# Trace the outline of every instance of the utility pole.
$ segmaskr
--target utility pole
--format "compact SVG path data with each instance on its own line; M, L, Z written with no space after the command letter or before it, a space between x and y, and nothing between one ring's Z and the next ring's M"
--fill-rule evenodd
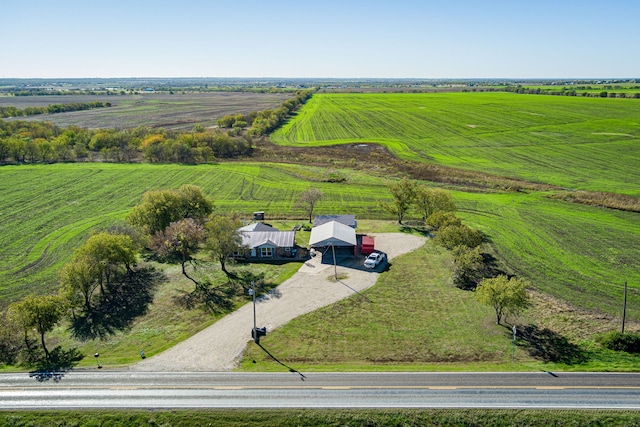
M253 301L253 326L254 334L257 327L256 320L256 299L254 286L254 282L252 281L251 283L251 287L249 291L249 293L252 297Z
M514 363L515 355L515 351L516 337L517 331L515 323L512 328L513 335L512 348L512 363Z
M338 280L337 269L337 265L336 261L334 245L332 243L331 247L332 249L334 268L334 276L336 280Z
M251 288L249 289L249 293L252 297L253 303L253 327L251 333L253 339L256 344L259 344L261 336L266 336L266 326L259 329L257 328L256 315L256 295L254 287L254 283L252 280L251 284Z
M627 295L627 283L625 280L624 285L624 290L623 307L622 326L621 333L624 334L626 315Z

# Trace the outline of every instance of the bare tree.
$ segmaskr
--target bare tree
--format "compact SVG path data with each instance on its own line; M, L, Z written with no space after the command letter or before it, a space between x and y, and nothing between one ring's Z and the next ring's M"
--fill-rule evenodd
M310 222L312 222L313 212L318 202L322 199L323 195L322 191L316 188L309 188L300 195L296 204L296 207L303 209L305 213L308 217Z

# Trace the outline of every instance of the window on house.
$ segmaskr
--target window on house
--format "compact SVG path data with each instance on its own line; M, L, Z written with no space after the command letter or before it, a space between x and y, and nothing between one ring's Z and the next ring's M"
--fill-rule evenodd
M261 257L272 257L273 255L273 248L271 247L262 247L261 250Z

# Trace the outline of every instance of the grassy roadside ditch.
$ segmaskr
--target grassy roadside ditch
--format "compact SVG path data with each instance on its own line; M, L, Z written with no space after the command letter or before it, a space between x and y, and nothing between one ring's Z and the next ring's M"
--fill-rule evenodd
M393 425L400 426L470 426L489 425L499 427L515 426L522 427L543 425L549 427L574 425L575 426L636 426L640 421L640 413L636 411L590 410L502 410L458 409L275 409L267 410L157 410L151 411L137 410L115 411L14 411L0 412L0 425L16 427L48 427L53 425L61 427L84 427L105 425L134 427L139 426L263 426L267 425L290 426L315 426L368 427Z

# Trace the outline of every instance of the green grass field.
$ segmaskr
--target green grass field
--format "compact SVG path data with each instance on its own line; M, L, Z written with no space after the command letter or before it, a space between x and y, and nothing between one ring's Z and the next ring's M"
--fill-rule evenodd
M441 93L435 94L317 94L299 111L298 115L272 135L272 140L283 145L310 146L346 143L381 143L400 157L545 183L567 188L640 195L640 151L639 147L640 131L640 101L633 99L610 99L491 93Z
M250 218L255 210L266 210L267 219L289 218L304 222L304 213L293 208L298 194L312 186L320 188L326 196L318 205L316 213L352 212L360 219L393 219L376 205L377 200L387 200L389 196L385 186L386 178L354 171L339 171L349 178L347 184L322 182L329 172L325 169L287 164L237 163L193 166L165 165L71 164L29 166L7 166L0 168L0 260L0 305L5 305L31 291L40 292L55 286L57 272L91 231L122 222L130 208L139 202L143 192L150 189L176 188L185 183L199 185L215 202L217 211L238 211ZM638 214L572 204L547 198L544 193L496 193L492 194L455 192L454 196L466 221L484 232L512 272L527 277L541 290L575 302L581 306L618 315L624 280L634 290L640 289L640 271L636 268L640 261L640 224ZM640 319L639 305L629 304L630 317ZM379 231L379 224L361 231Z
M567 203L547 198L542 194L498 194L456 193L456 199L461 211L460 215L471 225L478 228L488 236L500 259L504 260L512 271L527 278L540 289L557 297L590 309L622 316L623 285L626 280L633 289L634 307L630 308L634 317L640 319L640 289L637 285L640 281L637 266L640 259L640 221L637 213L619 211Z
M605 99L495 93L446 93L438 94L345 94L317 95L274 137L279 143L306 146L352 142L383 144L402 158L465 168L572 188L640 195L638 100L628 99ZM185 183L198 185L214 200L218 212L238 211L249 220L253 211L264 210L271 224L284 230L307 219L294 206L299 193L313 186L322 190L325 196L314 213L355 213L362 232L399 231L390 214L383 212L376 202L390 199L386 184L394 178L375 168L359 170L282 163L232 162L196 166L174 165L88 163L0 167L0 309L30 292L45 292L56 288L57 272L91 232L121 223L146 190L176 188ZM640 214L575 204L548 197L546 192L469 192L451 187L461 218L487 235L488 246L508 272L528 278L539 291L571 304L570 308L537 305L519 321L545 327L550 326L580 345L581 363L549 365L555 369L640 370L638 357L610 353L594 347L593 334L617 326L621 314L623 283L629 282L627 320L640 322ZM509 362L509 331L494 324L491 309L478 305L469 293L453 287L449 274L450 256L430 245L398 260L367 294L369 301L354 298L297 319L268 337L264 344L299 369L404 369L525 370L549 368L519 346L515 365ZM174 297L193 286L172 266L166 270L171 283L157 288L153 306L125 332L120 332L105 341L72 342L64 324L51 334L52 345L77 346L85 354L104 353L104 366L119 366L136 361L140 345L153 355L218 319L199 310L176 310ZM261 269L274 285L295 272L297 265ZM243 362L243 369L281 369L252 351ZM326 182L335 175L346 178L346 182ZM80 365L90 367L95 361L87 358ZM578 317L584 308L590 317Z
M93 163L89 164L60 164L45 166L3 166L0 170L0 306L31 291L40 292L55 286L57 270L70 259L73 249L79 246L92 230L103 229L124 220L131 207L140 202L142 194L147 190L174 188L187 183L198 185L214 200L218 211L237 211L251 218L251 213L257 210L265 210L268 218L290 216L304 218L302 212L293 209L297 196L311 186L319 188L325 193L325 199L318 204L317 212L355 212L358 216L371 217L378 209L374 200L387 197L383 182L365 174L349 173L350 185L321 182L327 175L326 169L284 165L272 165L256 163L228 163L216 165L184 166L174 165L126 165Z

